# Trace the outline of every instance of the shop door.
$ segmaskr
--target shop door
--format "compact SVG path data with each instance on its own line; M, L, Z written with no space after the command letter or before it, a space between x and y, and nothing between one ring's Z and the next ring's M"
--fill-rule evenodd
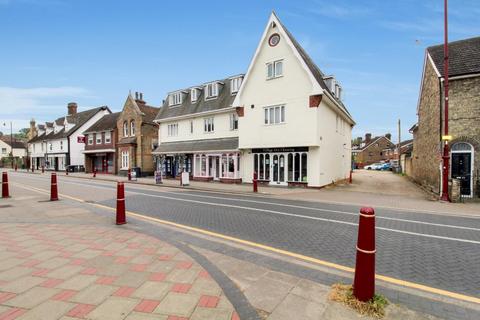
M273 154L272 158L271 171L271 184L278 185L285 185L286 183L285 175L286 165L285 161L286 157L285 154Z
M452 153L452 178L456 178L456 179L460 180L461 195L469 197L472 196L472 163L471 159L472 155L471 153Z

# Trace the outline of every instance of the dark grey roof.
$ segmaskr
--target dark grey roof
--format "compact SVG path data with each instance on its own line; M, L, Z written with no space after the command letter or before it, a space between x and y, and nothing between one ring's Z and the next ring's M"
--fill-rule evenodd
M469 74L480 73L480 37L476 37L474 38L467 39L451 42L449 42L449 76L457 76ZM430 46L427 50L431 57L437 69L443 77L444 75L444 46L443 45Z
M322 89L328 91L335 100L347 114L351 117L349 112L346 107L341 100L337 98L333 92L329 89L324 80L325 76L323 73L315 63L289 31L280 21L277 16L277 19L280 23L300 55L303 59L305 63L310 70Z
M165 153L189 153L193 152L214 151L229 151L238 149L238 136L233 138L229 138L209 139L188 141L174 142L161 143L153 152L158 154Z
M10 136L2 136L0 140L1 140L7 144L15 149L22 149L26 148L26 144L24 141L13 138L13 142Z
M84 124L97 113L102 110L109 110L107 106L100 107L94 108L87 110L71 115L67 115L67 122L75 125L67 131L64 129L62 129L55 134L53 131L48 134L44 134L40 136L35 137L28 141L30 143L47 140L53 140L68 137ZM53 127L53 122L46 122L47 127L50 123ZM63 119L63 117L55 120Z
M175 91L175 92L184 91L181 105L169 106L168 95L163 105L160 109L155 120L159 120L168 118L181 116L203 112L213 111L231 107L236 94L231 94L231 82L229 77L228 79L219 80L223 85L219 84L219 93L216 98L205 100L205 88L203 85L195 87L201 89L195 103L191 103L191 93L190 88Z
M116 123L118 118L120 114L120 112L116 112L116 113L107 114L86 130L85 129L84 133L95 132L110 130L111 130L115 129L117 124Z

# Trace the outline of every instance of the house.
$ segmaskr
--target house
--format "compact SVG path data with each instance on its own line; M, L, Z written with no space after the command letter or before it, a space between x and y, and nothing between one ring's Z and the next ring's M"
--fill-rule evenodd
M320 187L348 178L351 166L351 130L355 123L342 100L342 87L333 76L327 76L317 66L293 36L280 21L274 12L269 19L244 78L243 83L233 102L238 114L238 147L241 160L241 174L243 182L252 182L255 171L260 181L267 184L278 186L296 185L312 187Z
M450 149L451 170L448 177L461 180L461 193L463 197L473 197L480 194L479 180L480 162L480 37L476 37L449 43L449 134L453 139L448 142ZM413 178L420 184L440 195L441 193L443 144L442 140L444 117L444 90L443 86L444 76L444 61L443 44L426 48L420 90L417 108L417 123L410 129L414 136L413 149Z
M158 126L154 121L159 109L159 108L148 105L143 99L143 93L135 92L135 98L129 93L125 102L122 110L117 119L117 123L118 141L116 145L117 149L118 174L126 175L129 169L135 170L138 175L152 175L154 171L154 166L152 152L156 147L158 143Z
M182 172L189 172L193 180L232 182L241 182L242 178L240 170L240 155L238 147L238 116L236 108L232 106L233 101L242 84L243 74L230 77L178 90L169 93L156 117L155 122L159 124L159 145L154 153L158 170L163 172L166 177L174 178Z
M85 150L83 150L85 157L85 172L89 173L94 171L100 173L117 174L117 164L116 145L118 138L117 122L120 112L115 113L107 114L90 127L83 132L85 139Z
M413 139L401 141L399 146L399 144L394 144L390 147L384 150L384 153L386 157L386 160L392 163L399 164L403 173L407 173L406 170L406 162L410 160L410 156L413 149ZM410 161L409 165L412 163ZM399 151L400 148L400 153ZM410 172L411 174L411 169Z
M13 138L9 136L2 136L0 139L0 161L2 164L6 161L10 162L10 160L13 156L13 163L19 166L23 164L26 159L27 153L27 147L26 142Z
M363 168L364 166L382 161L385 161L390 159L388 155L390 149L395 147L395 144L390 140L392 135L388 134L381 136L377 136L373 138L371 133L367 133L364 140L358 145L351 149L354 156L354 163L356 168Z
M28 148L30 156L30 162L32 167L39 169L43 167L48 170L64 171L68 165L73 165L84 166L85 162L84 156L82 152L85 147L83 132L104 116L111 113L108 107L104 106L91 109L80 112L76 112L78 107L76 103L69 103L67 107L67 115L57 119L52 122L47 122L43 125L35 126L35 121L32 120L30 124L31 128L30 130L34 135L28 142Z

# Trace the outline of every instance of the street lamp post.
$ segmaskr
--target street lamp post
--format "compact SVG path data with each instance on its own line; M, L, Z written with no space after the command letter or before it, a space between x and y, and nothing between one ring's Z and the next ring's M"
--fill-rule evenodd
M448 118L449 104L449 85L448 78L449 80L448 68L449 64L448 41L448 0L444 0L444 136L442 140L444 141L443 150L443 158L442 191L441 200L446 201L450 201L449 196L448 189L449 167L449 161L450 159L448 142L449 138Z
M14 167L13 162L13 130L12 121L10 121L10 144L11 148L10 155L12 169ZM3 125L4 126L6 127L6 122L4 122Z

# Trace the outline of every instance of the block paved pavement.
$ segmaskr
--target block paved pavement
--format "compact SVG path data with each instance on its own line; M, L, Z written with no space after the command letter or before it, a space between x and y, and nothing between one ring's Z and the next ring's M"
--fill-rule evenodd
M186 254L170 244L132 230L111 226L111 221L94 217L85 209L72 207L65 202L39 202L44 196L32 194L2 200L0 210L0 319L37 319L46 320L50 319L135 320L162 319L169 320L198 319L238 320L238 315L220 287L207 271ZM90 221L81 221L86 218Z

